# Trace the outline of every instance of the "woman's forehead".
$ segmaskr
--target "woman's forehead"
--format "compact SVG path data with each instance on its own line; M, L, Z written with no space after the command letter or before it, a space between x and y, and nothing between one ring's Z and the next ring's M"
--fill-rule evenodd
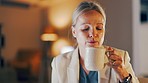
M102 22L104 22L103 16L98 12L94 10L89 10L91 11L86 11L81 14L78 18L78 21L87 21L91 20L92 22L92 20Z

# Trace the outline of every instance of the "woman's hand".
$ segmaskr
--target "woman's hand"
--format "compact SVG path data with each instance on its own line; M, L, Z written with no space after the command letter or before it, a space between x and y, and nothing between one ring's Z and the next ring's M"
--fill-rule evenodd
M116 54L114 49L110 47L107 48L107 53L106 54L108 58L109 62L108 61L107 65L114 69L119 76L120 77L120 81L123 81L124 78L128 76L129 76L129 74L125 68L124 69L124 65L122 65L122 63L123 61L121 56Z

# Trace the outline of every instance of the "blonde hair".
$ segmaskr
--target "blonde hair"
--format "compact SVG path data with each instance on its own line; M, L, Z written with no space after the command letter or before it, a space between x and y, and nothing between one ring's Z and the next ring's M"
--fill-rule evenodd
M73 13L72 20L72 26L75 26L76 22L78 17L85 12L92 10L94 10L98 12L103 16L105 22L106 24L106 17L105 12L99 3L98 3L94 1L82 1L78 6Z

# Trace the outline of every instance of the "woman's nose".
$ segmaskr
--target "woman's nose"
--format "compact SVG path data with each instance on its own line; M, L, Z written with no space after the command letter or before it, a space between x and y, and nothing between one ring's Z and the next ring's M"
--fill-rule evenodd
M97 34L93 35L92 34L88 36L91 38L97 37Z
M90 38L97 37L98 35L98 33L94 30L90 32L89 35Z

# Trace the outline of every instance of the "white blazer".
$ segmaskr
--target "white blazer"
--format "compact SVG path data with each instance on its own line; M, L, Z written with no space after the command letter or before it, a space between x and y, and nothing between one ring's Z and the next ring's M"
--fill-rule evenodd
M52 62L52 80L51 78L52 83L79 83L79 62L78 47L74 50L74 51L63 54L60 55L54 58ZM100 71L98 71L98 75L100 75L100 78L97 79L100 79L100 82L98 80L98 83L115 83L119 83L119 78L115 71L107 65L105 65L104 69ZM123 63L128 72L132 75L132 83L139 83L139 82L133 71L132 67L130 63L130 58L127 51L120 50L115 48L112 48L116 50L114 51L123 58ZM108 59L106 55L104 59L104 63L107 63L108 61ZM106 48L105 45L104 48ZM109 81L110 78L110 82Z

